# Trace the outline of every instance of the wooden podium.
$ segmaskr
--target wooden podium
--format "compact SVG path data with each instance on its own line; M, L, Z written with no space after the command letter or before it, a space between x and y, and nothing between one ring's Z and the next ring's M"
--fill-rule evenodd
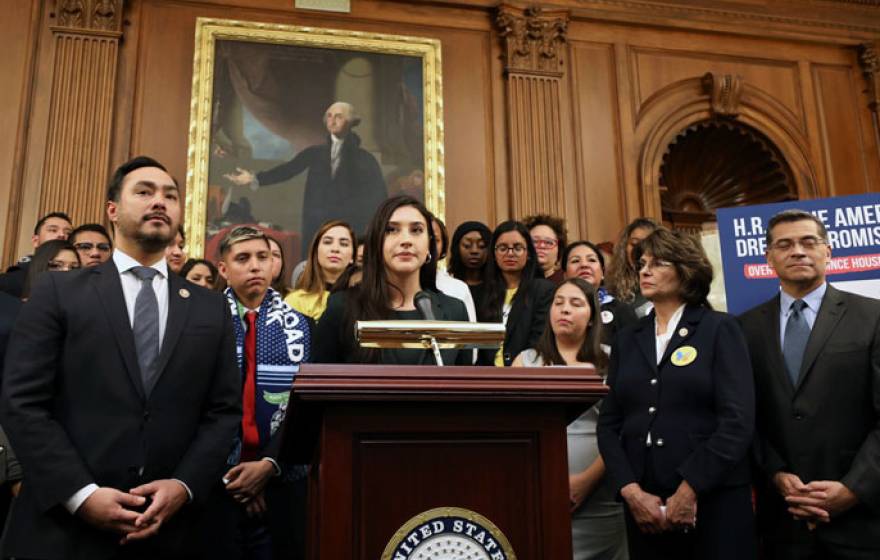
M484 516L507 537L517 560L561 560L572 557L565 426L608 391L592 368L521 368L303 364L292 389L284 435L284 460L312 464L309 494L308 558L316 560L379 560L393 535L414 516L437 507L463 508Z

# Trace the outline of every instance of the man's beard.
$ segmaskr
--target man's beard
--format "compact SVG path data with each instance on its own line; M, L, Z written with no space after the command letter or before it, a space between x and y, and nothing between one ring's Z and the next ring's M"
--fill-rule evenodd
M138 227L133 227L130 231L126 224L119 224L122 235L130 238L146 253L151 254L163 251L173 240L177 229L169 227L168 233L164 233L160 231L155 231L151 233L147 233Z

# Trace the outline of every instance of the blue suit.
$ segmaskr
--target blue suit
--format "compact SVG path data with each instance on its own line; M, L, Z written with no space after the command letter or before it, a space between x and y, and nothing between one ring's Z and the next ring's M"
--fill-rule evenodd
M753 380L745 340L734 317L699 306L686 307L661 361L657 363L653 312L633 326L622 329L612 350L608 381L610 392L602 406L598 428L598 442L611 481L616 491L633 482L664 500L674 493L684 479L698 494L696 531L648 536L638 531L628 511L630 550L634 558L754 558L755 540L749 490L750 472L748 453L753 435L755 407Z

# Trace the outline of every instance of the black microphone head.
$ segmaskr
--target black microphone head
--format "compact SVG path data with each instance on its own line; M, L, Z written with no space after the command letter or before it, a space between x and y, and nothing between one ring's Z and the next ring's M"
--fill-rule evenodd
M424 320L435 320L431 304L431 296L425 291L418 291L414 297L414 303L416 307L420 312Z

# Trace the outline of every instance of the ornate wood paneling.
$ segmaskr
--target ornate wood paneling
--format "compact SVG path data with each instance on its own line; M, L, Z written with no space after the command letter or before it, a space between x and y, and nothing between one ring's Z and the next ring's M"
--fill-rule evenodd
M539 213L564 215L564 192L565 178L563 165L562 114L562 83L568 15L563 11L546 12L536 7L523 9L510 6L500 6L496 20L499 35L502 41L507 86L507 104L509 135L511 214L518 217Z
M52 27L54 46L54 76L51 93L49 126L39 208L40 214L61 209L67 212L76 223L103 221L105 194L103 189L107 179L119 40L121 36L121 15L123 0L61 0L56 7L56 25Z

